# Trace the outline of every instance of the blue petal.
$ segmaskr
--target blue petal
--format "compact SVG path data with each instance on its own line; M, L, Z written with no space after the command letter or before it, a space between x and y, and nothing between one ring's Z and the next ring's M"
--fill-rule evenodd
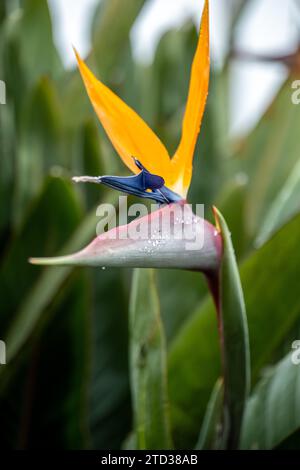
M156 202L163 203L179 202L182 198L164 185L164 179L157 175L151 173L136 159L134 159L137 166L141 171L138 175L125 177L113 176L103 176L98 178L99 182L107 186L121 191L130 194L144 198L155 200Z

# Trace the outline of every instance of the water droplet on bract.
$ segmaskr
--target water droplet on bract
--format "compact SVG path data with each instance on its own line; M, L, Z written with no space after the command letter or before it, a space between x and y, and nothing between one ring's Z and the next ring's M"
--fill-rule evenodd
M105 270L106 270L106 267L104 266L100 269Z

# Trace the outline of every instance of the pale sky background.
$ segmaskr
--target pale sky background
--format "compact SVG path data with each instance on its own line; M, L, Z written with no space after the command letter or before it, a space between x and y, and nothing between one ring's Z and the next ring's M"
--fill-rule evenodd
M247 7L235 40L241 49L258 53L276 54L289 51L294 48L298 38L295 18L300 25L300 0L252 0ZM245 132L255 124L285 77L284 68L279 65L263 65L243 62L234 66L231 94L232 110L232 134L240 134ZM131 37L134 54L137 60L151 62L156 45L163 33L171 27L180 27L188 18L192 18L198 27L200 22L203 0L149 0L137 19L132 31ZM99 0L48 0L54 22L55 41L65 64L72 67L75 62L71 46L73 43L83 56L88 53L90 47L89 26L96 5ZM226 8L232 0L210 0L211 8L211 33L212 57L216 64L220 64L222 60L228 27Z

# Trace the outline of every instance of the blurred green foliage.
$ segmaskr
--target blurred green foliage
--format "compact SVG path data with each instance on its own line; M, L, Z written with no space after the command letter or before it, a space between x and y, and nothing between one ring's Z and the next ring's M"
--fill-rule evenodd
M51 19L46 0L24 0L20 2L2 1L0 5L0 77L7 85L7 104L0 107L0 291L1 297L0 338L7 342L7 365L0 365L0 385L1 447L8 448L110 449L135 446L168 446L170 442L168 423L161 424L153 409L163 409L169 396L171 434L175 447L191 448L196 445L202 422L208 427L207 403L221 370L215 312L203 280L197 273L164 271L156 272L157 293L152 273L136 274L134 286L140 283L144 289L149 275L149 304L134 290L131 316L144 309L145 321L139 324L140 332L152 322L156 330L155 342L149 345L151 355L145 360L146 370L135 370L134 360L129 361L129 341L132 355L142 339L129 332L128 311L131 271L32 267L27 262L28 257L70 252L80 248L94 236L97 204L106 201L114 202L116 197L110 190L94 187L74 187L70 182L70 175L126 172L99 125L88 100L77 69L65 70L53 42ZM285 84L254 130L239 142L231 142L228 135L228 86L230 60L221 71L212 70L211 88L200 140L196 150L190 200L210 206L213 202L221 209L230 228L239 263L249 325L253 394L247 403L241 446L248 448L300 447L299 367L292 365L289 354L291 342L299 336L300 301L298 288L300 273L299 242L300 233L299 198L300 108L291 104L291 77ZM142 115L172 151L176 149L187 92L190 67L197 40L196 30L192 23L166 33L158 44L153 63L147 66L136 63L132 56L129 36L131 27L146 1L124 0L101 0L92 23L92 49L88 62L105 82ZM136 420L135 408L151 414L138 440L132 433ZM155 390L149 406L138 394L148 388ZM236 24L244 2L240 2L240 10L232 12L232 24Z

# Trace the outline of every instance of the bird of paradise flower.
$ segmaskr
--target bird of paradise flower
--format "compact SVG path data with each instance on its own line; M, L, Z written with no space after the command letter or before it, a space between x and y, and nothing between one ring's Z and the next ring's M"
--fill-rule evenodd
M167 240L157 244L155 250L147 251L147 240L125 238L123 233L127 226L117 227L96 237L88 246L75 254L51 258L31 258L30 263L45 265L77 265L100 266L191 269L204 272L217 308L224 381L223 429L225 446L232 448L237 446L244 408L249 389L249 355L248 332L244 300L237 267L228 229L222 215L213 207L217 226L186 211L179 224L172 219L173 227ZM121 191L157 201L161 206L154 212L147 216L138 218L129 224L149 225L158 218L169 220L173 208L185 205L192 176L192 165L195 148L205 108L208 93L210 69L209 38L209 1L205 0L198 43L192 66L188 96L183 122L181 140L173 158L170 157L164 145L139 115L99 80L92 73L75 50L78 64L86 89L96 113L118 154L134 175L129 177L107 176L92 176L75 177L74 182L91 182L106 185ZM191 217L196 230L203 230L204 243L198 251L185 250L186 239L177 236L182 227L190 223ZM231 342L232 338L236 339L233 347ZM239 369L239 377L235 376Z
M152 199L163 205L157 212L164 216L169 216L174 205L184 205L192 177L192 165L195 148L200 130L208 93L210 70L209 15L209 2L206 0L202 16L198 43L192 66L187 102L183 120L181 140L173 158L170 157L166 148L157 136L139 115L106 86L96 78L75 50L80 72L88 94L94 109L113 145L123 161L135 175L130 177L106 176L96 177L86 176L72 178L76 182L90 182L103 184L130 194ZM31 259L33 264L79 264L115 266L174 268L199 269L206 273L216 272L219 266L221 250L221 237L218 230L207 221L192 218L196 226L201 223L204 234L204 244L197 254L184 250L184 240L179 240L175 233L183 227L177 227L170 235L168 242L158 247L157 256L144 250L145 240L137 241L127 240L127 244L119 240L117 235L112 237L110 232L98 236L88 247L73 255L53 258ZM139 225L150 221L158 215L155 213L139 220ZM185 211L186 217L190 219L190 214ZM183 217L182 224L185 225L186 221ZM120 227L114 231L123 231Z

